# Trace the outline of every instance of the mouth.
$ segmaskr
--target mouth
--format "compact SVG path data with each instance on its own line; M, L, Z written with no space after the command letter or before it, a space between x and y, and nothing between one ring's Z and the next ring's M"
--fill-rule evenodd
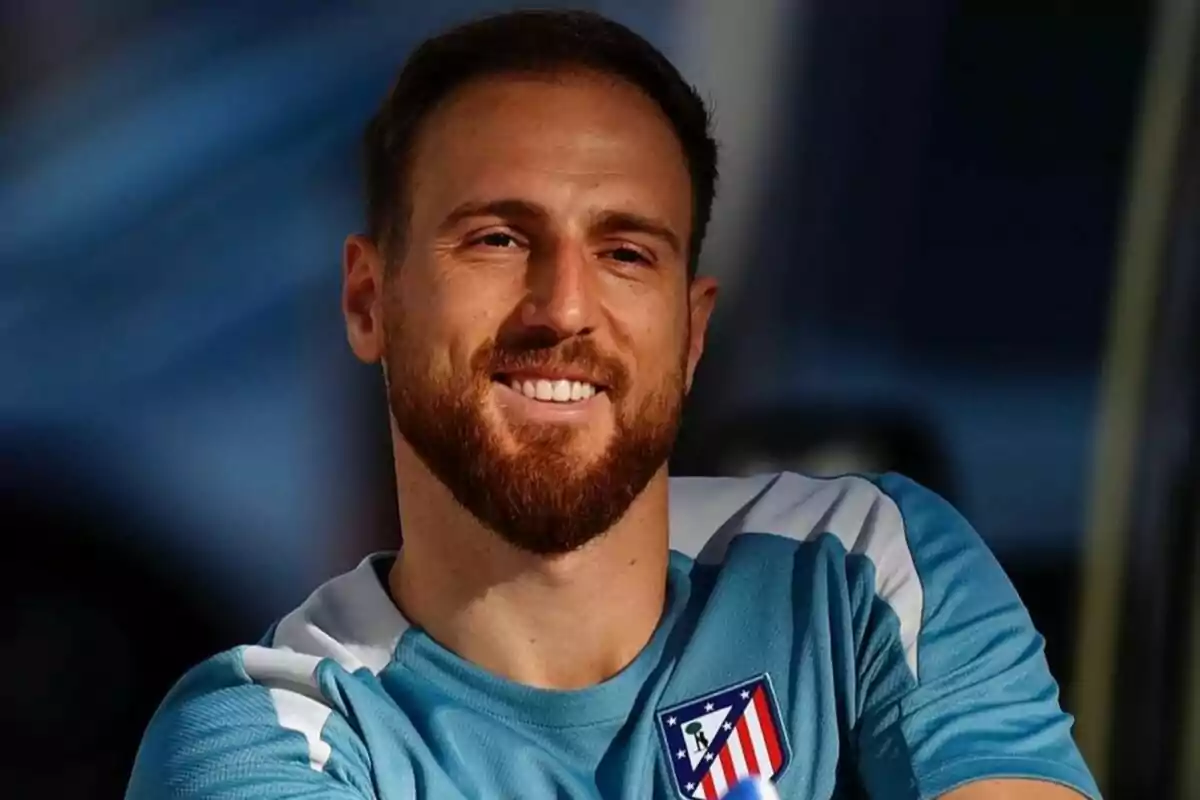
M495 382L530 400L543 403L564 405L584 402L606 391L607 387L590 379L583 375L550 375L535 373L499 373L492 376Z

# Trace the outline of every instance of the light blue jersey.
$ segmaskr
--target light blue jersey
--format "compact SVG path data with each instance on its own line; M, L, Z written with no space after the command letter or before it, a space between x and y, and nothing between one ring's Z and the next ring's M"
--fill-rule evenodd
M715 798L746 774L771 777L782 798L931 799L978 778L1024 777L1066 784L1089 798L1100 796L1071 738L1071 718L1062 711L1037 632L1011 585L974 530L943 500L901 477L814 479L788 473L744 479L674 478L671 483L671 555L667 609L655 635L634 662L611 680L579 691L544 691L497 678L459 658L407 623L387 595L385 578L393 556L379 554L322 587L275 626L263 645L236 648L195 667L169 694L145 734L127 800L319 798L323 800L588 799Z

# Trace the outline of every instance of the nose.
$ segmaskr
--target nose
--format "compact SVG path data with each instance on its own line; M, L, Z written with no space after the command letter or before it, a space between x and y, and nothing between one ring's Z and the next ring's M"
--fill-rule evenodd
M576 243L564 242L530 260L528 278L529 293L522 308L521 321L526 326L552 330L558 338L564 339L589 333L592 329L594 296L593 278L584 249Z

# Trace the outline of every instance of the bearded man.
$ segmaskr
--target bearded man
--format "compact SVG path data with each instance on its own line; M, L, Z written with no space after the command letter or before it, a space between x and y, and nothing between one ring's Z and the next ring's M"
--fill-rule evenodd
M896 475L815 479L787 473L744 479L668 479L667 464L717 295L716 283L695 273L717 181L716 151L704 103L667 60L641 37L609 20L584 12L516 12L473 22L429 40L413 53L367 131L367 227L343 247L343 307L353 353L383 368L391 416L403 545L322 586L259 642L217 656L188 673L167 697L145 735L128 792L130 800L564 798L718 798L742 778L770 781L784 798L1062 799L1099 796L1072 740L1036 631L1001 569L968 524L941 499Z

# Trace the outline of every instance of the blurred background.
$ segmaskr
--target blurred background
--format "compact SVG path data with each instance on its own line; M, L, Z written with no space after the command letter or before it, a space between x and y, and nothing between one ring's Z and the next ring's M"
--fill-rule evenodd
M818 474L896 468L944 494L962 509L997 553L1031 609L1087 757L1110 798L1200 798L1200 152L1200 1L860 0L599 0L582 4L626 22L664 49L713 102L723 151L722 185L703 268L724 281L724 295L672 469L679 474L737 474L789 468ZM479 0L213 3L190 0L4 0L0 5L0 514L5 635L0 640L0 709L13 737L0 752L6 797L120 798L142 727L169 686L193 662L260 633L326 578L395 543L395 509L381 380L350 357L338 308L340 240L361 225L357 137L410 47L445 25L509 5Z

